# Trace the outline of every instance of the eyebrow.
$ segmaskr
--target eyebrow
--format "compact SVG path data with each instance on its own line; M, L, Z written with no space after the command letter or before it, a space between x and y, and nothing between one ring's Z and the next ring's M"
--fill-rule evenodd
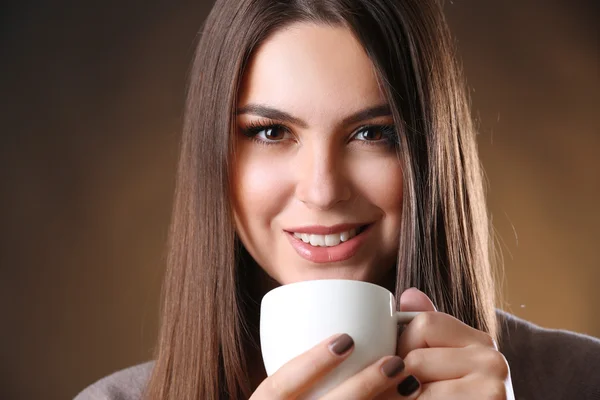
M236 115L250 114L289 123L296 125L304 129L308 128L308 124L304 121L284 111L271 107L259 104L250 104L236 110ZM378 117L387 116L391 116L392 115L390 107L386 103L361 110L347 117L342 121L342 125L346 126Z

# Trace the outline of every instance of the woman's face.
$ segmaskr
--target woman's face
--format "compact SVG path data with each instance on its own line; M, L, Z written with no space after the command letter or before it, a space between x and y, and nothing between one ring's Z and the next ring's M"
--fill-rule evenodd
M281 284L313 279L339 278L377 282L395 265L398 248L402 207L402 171L395 148L393 120L385 98L378 85L372 63L356 39L345 28L299 23L276 32L256 50L244 75L237 111L236 152L233 173L233 195L236 229L246 249L267 274Z

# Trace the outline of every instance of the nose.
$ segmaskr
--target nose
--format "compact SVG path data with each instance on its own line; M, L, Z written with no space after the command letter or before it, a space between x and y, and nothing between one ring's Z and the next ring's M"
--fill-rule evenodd
M322 144L304 148L300 152L297 167L297 178L295 196L309 208L320 210L329 210L337 204L348 200L351 196L348 174L343 165L343 157L330 146Z

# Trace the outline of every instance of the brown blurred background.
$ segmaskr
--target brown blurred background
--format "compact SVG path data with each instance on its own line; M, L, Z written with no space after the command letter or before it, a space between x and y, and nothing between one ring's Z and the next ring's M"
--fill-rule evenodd
M156 315L173 187L186 76L197 32L212 2L123 1L47 2L33 0L2 4L1 16L0 133L1 186L0 295L0 399L70 399L85 386L112 371L149 359L157 326ZM478 141L489 182L489 201L505 260L503 308L544 326L569 329L600 337L600 264L598 235L600 186L598 153L600 149L599 114L600 109L598 3L592 0L516 1L446 0L446 7L464 64L481 133Z

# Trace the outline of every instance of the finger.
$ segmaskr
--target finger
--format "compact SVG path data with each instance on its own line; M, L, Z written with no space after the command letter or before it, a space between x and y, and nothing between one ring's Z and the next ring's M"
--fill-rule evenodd
M348 355L352 352L354 345L352 338L346 334L342 334L331 337L312 348L306 352L286 363L273 374L262 382L252 396L251 400L266 399L287 399L296 397L309 388L321 377L333 369L348 357Z
M510 392L502 381L495 379L484 379L474 376L470 376L464 378L423 384L421 393L418 397L419 400L436 400L440 399L449 400L470 400L493 399L507 399Z
M400 311L406 312L417 311L423 312L426 311L437 311L432 301L422 292L416 288L413 287L406 290L401 294L400 299ZM404 323L399 326L398 334L399 338L403 332L406 326ZM397 342L397 349L400 343Z
M423 312L415 317L412 322L405 327L398 341L397 354L404 359L410 351L418 348L447 347L464 347L476 344L497 349L495 342L489 334L470 327L457 319L447 314L439 312Z
M412 400L417 398L421 399L420 395L422 386L418 380L414 375L409 375L404 377L398 384L393 386L377 396L374 400Z
M406 369L419 378L420 382L425 383L446 380L458 379L473 373L482 374L503 379L509 375L509 368L505 358L501 353L491 348L477 345L473 345L462 348L434 348L416 349L409 352L404 359Z
M400 311L437 311L435 306L432 302L427 295L416 288L410 288L405 290L400 297Z
M321 400L345 399L362 400L372 399L390 387L397 385L403 376L404 366L402 359L396 356L389 356L381 359L353 376L326 394Z

